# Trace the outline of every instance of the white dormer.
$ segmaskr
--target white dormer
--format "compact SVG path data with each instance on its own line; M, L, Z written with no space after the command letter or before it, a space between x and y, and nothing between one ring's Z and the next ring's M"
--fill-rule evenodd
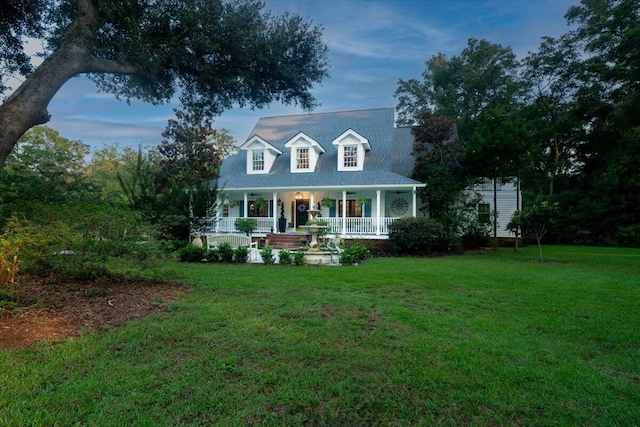
M324 153L325 151L319 143L302 132L300 132L285 144L285 148L290 148L291 152L290 169L291 173L297 173L314 172L320 154Z
M245 142L239 149L247 151L247 168L246 170L247 174L268 174L278 154L279 155L283 153L255 134L254 136Z
M332 141L332 144L338 147L338 158L337 171L359 171L363 170L365 156L365 152L371 149L368 139L351 129L349 129Z

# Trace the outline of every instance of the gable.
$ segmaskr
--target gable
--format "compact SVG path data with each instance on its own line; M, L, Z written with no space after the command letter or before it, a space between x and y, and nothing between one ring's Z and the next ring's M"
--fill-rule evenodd
M248 140L240 147L240 151L246 151L246 174L268 174L270 171L278 155L282 154L282 152L266 141L255 134L253 137Z
M315 172L316 167L320 154L325 152L324 148L316 141L303 132L299 132L297 135L285 143L285 148L290 149L290 173L306 173Z

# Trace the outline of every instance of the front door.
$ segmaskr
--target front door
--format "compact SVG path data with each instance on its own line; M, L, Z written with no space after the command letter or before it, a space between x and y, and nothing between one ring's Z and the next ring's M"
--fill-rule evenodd
M295 223L296 227L307 224L308 216L307 210L309 209L309 199L304 199L302 200L296 200L295 203L296 219Z

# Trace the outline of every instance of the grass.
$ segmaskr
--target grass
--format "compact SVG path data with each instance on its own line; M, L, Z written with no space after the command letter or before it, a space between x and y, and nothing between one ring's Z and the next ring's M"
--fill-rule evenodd
M144 319L101 335L88 332L80 338L57 346L38 345L24 350L0 351L0 425L96 425L101 426L240 425L428 425L560 425L640 425L640 250L573 247L545 247L546 264L536 262L537 248L533 245L516 254L507 249L495 254L423 259L375 259L357 267L329 268L170 263L163 268L197 287L189 299L170 305L163 316Z

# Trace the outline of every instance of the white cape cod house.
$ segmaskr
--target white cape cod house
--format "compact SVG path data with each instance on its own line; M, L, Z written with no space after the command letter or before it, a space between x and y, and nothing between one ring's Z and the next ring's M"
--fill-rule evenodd
M327 221L330 227L329 234L349 238L388 238L389 224L398 218L421 215L417 189L426 185L409 178L414 162L412 153L413 136L409 127L394 127L394 108L378 109L260 118L237 154L226 159L222 166L218 183L223 202L204 234L212 234L236 232L235 222L238 217L257 217L258 227L254 235L265 235L269 233L295 233L298 227L307 223L308 209L315 208L321 210L320 219ZM282 213L285 219L280 221Z

